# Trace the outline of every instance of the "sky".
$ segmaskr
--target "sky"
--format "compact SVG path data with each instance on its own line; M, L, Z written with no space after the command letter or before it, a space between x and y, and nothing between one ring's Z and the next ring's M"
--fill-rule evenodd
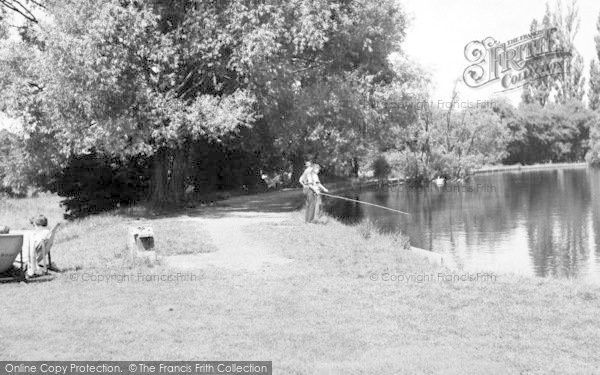
M505 96L515 104L519 103L521 91L517 90L501 94L493 94L499 90L498 85L479 88L470 88L462 83L462 73L470 64L464 56L464 48L470 41L493 37L501 43L528 33L533 18L541 19L545 13L546 0L506 0L500 1L480 0L402 0L400 2L411 19L403 49L412 59L420 64L431 73L435 86L433 94L434 100L449 101L456 80L461 79L457 87L461 101L470 102L492 100L498 96ZM594 36L597 32L596 25L600 11L600 0L578 0L580 23L580 29L575 41L575 46L585 61L585 73L589 75L589 62L595 55ZM563 0L563 10L570 4L570 0ZM549 5L553 8L556 0L551 0Z

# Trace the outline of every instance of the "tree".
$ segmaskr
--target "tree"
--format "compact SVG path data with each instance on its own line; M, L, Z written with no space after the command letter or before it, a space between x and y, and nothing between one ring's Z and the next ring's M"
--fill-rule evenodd
M581 101L584 95L584 87L585 81L583 73L583 59L574 45L574 40L578 33L580 22L579 11L575 0L569 4L565 14L561 0L557 0L555 8L551 9L547 2L545 14L541 22L534 20L529 31L534 32L555 28L556 32L552 34L554 46L559 53L558 57L552 54L537 57L529 61L528 65L532 67L547 65L558 58L563 59L564 66L562 74L552 75L535 79L524 86L522 101L527 104L538 103L543 106L547 104L552 92L554 92L554 102L564 103L574 100Z
M595 110L600 110L600 68L599 64L600 58L600 13L596 25L597 33L594 37L596 52L596 58L591 60L590 67L590 77L588 97L589 105L590 109Z
M590 79L588 97L589 108L595 111L600 110L600 68L597 60L592 60L590 66Z
M321 151L318 156L331 163L358 156L369 142L363 131L372 112L369 99L376 87L400 78L390 69L387 56L398 47L404 35L405 17L395 1L389 0L376 4L366 0L341 1L297 0L288 2L231 0L218 2L197 0L176 2L161 0L146 2L123 0L106 0L87 2L51 0L45 4L46 15L19 42L9 41L3 43L7 53L0 62L0 85L7 93L0 105L14 116L23 118L28 139L38 143L38 151L50 165L47 169L62 169L72 156L84 154L93 148L97 153L126 158L136 156L151 158L154 166L151 187L153 201L161 203L182 202L191 150L205 142L225 142L240 136L245 128L256 127L298 171L307 153ZM260 152L274 150L263 146L267 141L245 146Z
M396 113L396 123L404 125L395 126L396 132L392 138L394 145L388 149L389 159L398 172L414 184L422 184L427 183L436 176L443 176L449 178L467 178L473 169L485 164L497 162L505 156L506 145L509 139L507 123L496 110L492 102L473 103L465 108L461 108L458 92L454 90L449 103L433 102L427 94L428 81L426 79L403 93L411 93L412 100L405 98L403 102L408 104L410 110L405 109ZM388 116L396 112L387 110Z
M526 131L522 124L518 118L518 109L513 106L506 98L501 98L493 101L492 109L496 113L507 128L508 134L508 140L507 138L505 157L502 161L505 164L512 164L522 162L520 158L519 160L521 150L523 149L526 135Z
M32 170L27 167L27 156L24 149L23 140L17 135L4 130L0 130L0 192L8 193L10 195L23 195L27 192L27 188L29 184Z
M600 59L600 13L596 25L597 33L594 37L597 56L594 60L593 58L590 65L590 80L588 96L589 108L596 113L596 118L590 127L590 137L589 141L590 149L586 156L586 159L589 164L596 167L600 167L600 128L598 115L598 111L600 111L600 67L599 63Z
M31 0L0 0L0 21L3 20L8 12L12 12L21 16L28 22L37 23L38 20L35 14L36 9L44 9L45 7L41 1Z
M574 0L568 5L566 13L563 15L561 0L557 1L556 10L553 14L553 21L551 25L558 28L559 45L562 51L570 53L570 58L565 60L566 66L563 75L557 76L557 102L564 103L574 100L581 101L584 95L584 88L585 80L583 76L583 58L574 46L574 41L579 31L580 23L579 11L576 1Z
M56 1L48 4L49 18L39 22L44 26L33 31L31 41L8 42L9 56L2 61L5 90L12 94L4 98L4 106L15 115L24 118L26 133L48 147L41 148L54 162L55 169L63 167L70 156L87 153L92 147L109 155L127 156L142 155L154 158L153 194L155 202L165 203L182 201L184 166L179 162L185 158L186 144L201 137L217 138L251 121L252 101L251 96L236 85L220 79L227 74L227 64L236 59L244 59L244 54L228 60L219 57L219 50L230 48L225 27L214 23L214 9L202 9L203 4L190 11L190 16L197 17L198 25L189 20L171 29L163 28L156 7L134 3L107 0L96 2ZM213 28L216 34L206 37L197 29L205 25ZM186 70L193 61L197 70ZM205 76L201 79L195 77L198 71ZM229 69L234 77L235 69Z
M545 162L569 162L582 161L588 149L589 130L594 121L594 114L585 108L581 102L575 100L567 103L555 103L542 107L538 104L522 104L519 109L518 121L526 133L517 146L511 150L516 153L511 155L511 159L520 161L527 164Z
M395 79L404 79L395 74L388 60L390 53L400 50L399 46L404 38L406 17L395 1L388 0L377 3L365 0L343 1L314 1L308 2L296 0L279 5L272 11L280 21L263 32L271 37L262 49L272 53L263 60L259 70L250 75L252 87L255 91L263 121L267 124L278 148L293 167L293 180L297 180L305 159L310 155L331 164L356 170L357 159L364 154L370 143L370 128L373 105L372 98L379 85L389 84Z
M485 103L481 105L474 105L459 111L452 108L458 100L458 96L453 96L452 105L447 111L437 111L434 115L433 127L431 132L432 146L432 153L435 157L434 165L437 164L434 169L435 174L451 177L465 178L469 176L472 170L486 164L492 164L501 160L505 155L506 145L509 138L507 126L493 109L492 103Z

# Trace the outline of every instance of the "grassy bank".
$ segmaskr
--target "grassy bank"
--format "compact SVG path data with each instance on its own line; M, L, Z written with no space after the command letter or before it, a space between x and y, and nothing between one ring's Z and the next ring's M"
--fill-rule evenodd
M158 252L165 256L169 255L212 252L217 250L210 242L206 233L191 222L176 221L154 215L143 207L134 207L100 215L96 215L74 221L63 220L63 210L60 206L60 198L53 195L43 195L37 198L21 199L8 199L0 201L0 225L7 225L11 230L32 229L28 218L42 214L47 216L50 228L60 222L62 226L56 236L52 260L67 270L100 268L104 269L130 267L127 261L126 237L129 226L142 226L151 223L157 240L156 247Z
M300 212L257 212L249 208L243 216L247 223L242 232L248 243L264 244L265 250L292 261L284 265L268 266L257 272L226 270L212 267L186 272L188 278L168 281L148 281L154 275L174 275L178 272L159 265L130 265L123 256L125 227L135 221L136 214L123 212L96 216L67 224L58 239L53 256L59 264L74 267L51 282L0 285L0 359L144 359L148 360L207 359L272 360L276 374L471 373L571 373L594 372L600 365L599 287L568 280L532 279L500 274L493 278L482 275L473 280L447 280L464 273L436 267L406 249L406 240L402 235L382 236L367 225L350 227L330 219L324 224L304 225ZM160 250L171 253L215 251L209 235L193 220L196 216L227 225L228 216L243 217L233 205L147 220L155 229ZM12 201L13 214L0 213L8 226L15 227L20 205L36 215L39 205L50 218L61 213L52 202ZM255 197L248 197L248 208L257 201Z

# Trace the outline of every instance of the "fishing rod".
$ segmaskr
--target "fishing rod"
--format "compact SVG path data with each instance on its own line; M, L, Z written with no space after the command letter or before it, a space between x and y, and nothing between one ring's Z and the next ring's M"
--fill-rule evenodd
M348 198L331 194L320 192L319 194L327 196L334 198L340 199L353 202L372 206L391 211L399 213L406 215L410 215L409 213L398 210L383 206L371 203L361 201Z

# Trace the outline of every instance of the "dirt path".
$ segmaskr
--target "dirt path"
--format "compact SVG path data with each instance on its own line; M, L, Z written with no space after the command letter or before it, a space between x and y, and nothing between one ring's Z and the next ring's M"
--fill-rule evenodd
M290 216L286 213L246 213L237 211L228 213L220 217L191 217L174 219L180 221L194 221L210 235L212 243L217 247L218 251L212 253L170 256L164 259L166 265L172 268L184 270L190 270L214 267L232 270L243 270L255 272L269 266L288 264L290 260L277 255L269 244L256 239L252 236L245 234L258 223L269 222L281 222Z
M212 253L202 254L169 256L164 260L166 265L172 268L184 270L191 270L212 267L234 270L244 270L256 272L268 266L288 264L290 260L277 255L277 245L262 241L249 233L259 224L267 222L280 223L290 219L290 213L300 207L302 203L302 194L297 188L265 194L236 197L225 201L220 202L218 206L191 211L190 216L171 219L181 221L195 221L205 231L209 233L212 243L217 247L218 251ZM439 254L412 247L413 251L423 257L429 259L432 263L455 267L454 263Z

